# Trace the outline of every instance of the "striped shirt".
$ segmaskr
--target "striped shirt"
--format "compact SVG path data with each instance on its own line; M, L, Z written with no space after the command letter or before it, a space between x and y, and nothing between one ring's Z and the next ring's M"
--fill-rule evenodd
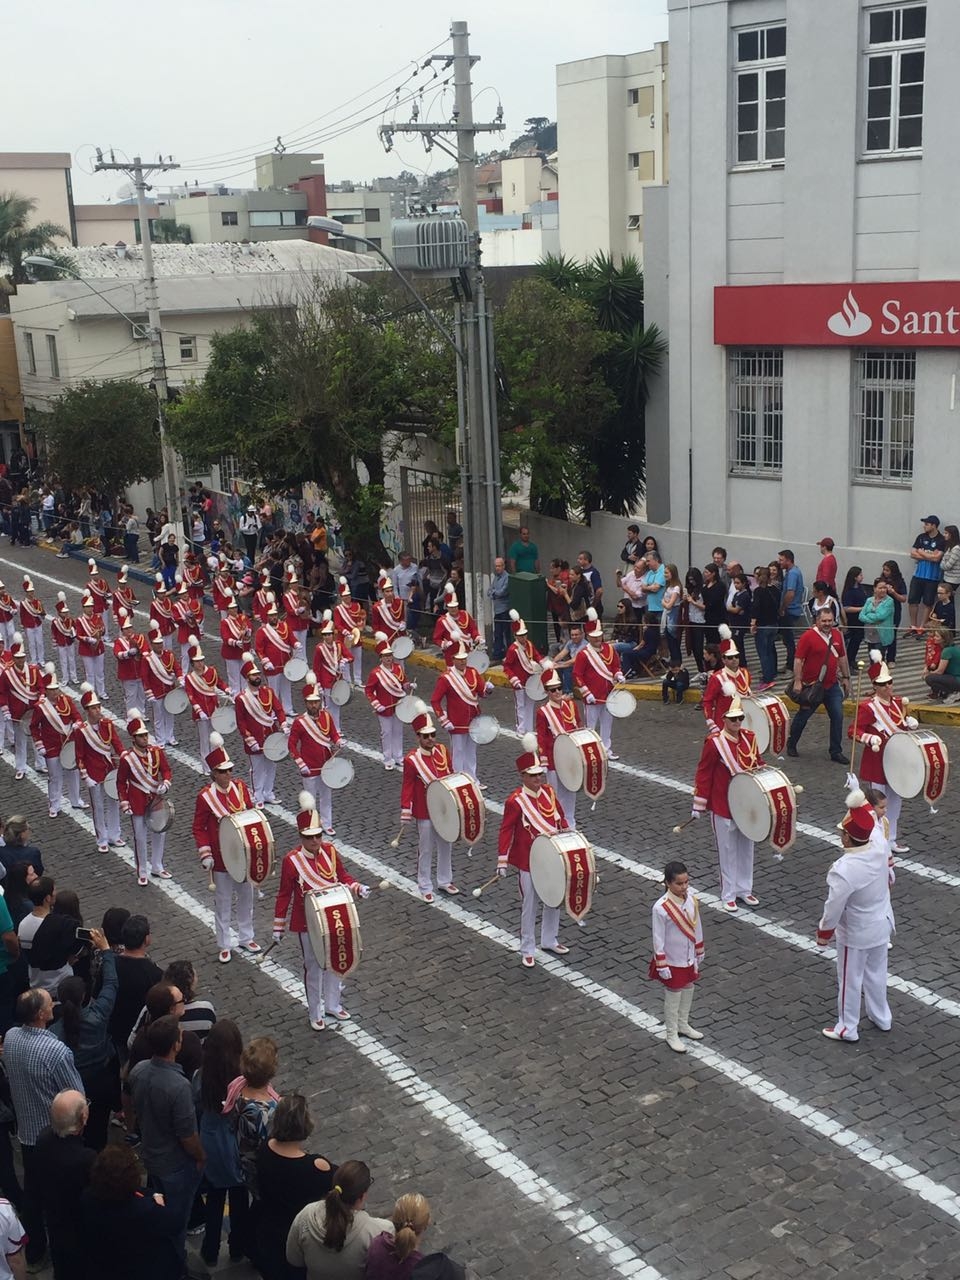
M27 1026L17 1026L8 1031L3 1042L3 1058L18 1124L18 1135L22 1145L34 1146L42 1130L50 1123L50 1104L57 1093L70 1089L84 1093L84 1086L75 1066L72 1051L48 1030Z

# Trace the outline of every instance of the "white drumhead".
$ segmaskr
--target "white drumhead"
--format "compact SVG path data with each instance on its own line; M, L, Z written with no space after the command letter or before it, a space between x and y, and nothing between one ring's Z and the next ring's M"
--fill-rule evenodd
M584 765L583 756L577 742L568 734L559 734L554 741L554 755L555 771L560 782L568 791L577 792L582 788L584 779Z
M263 753L269 761L276 763L286 759L289 754L289 748L286 736L281 731L269 734L264 742Z
M210 721L212 729L224 736L231 734L237 730L237 720L234 706L225 704L216 708L210 717Z
M398 720L402 723L407 724L411 724L418 714L418 707L419 699L412 695L405 695L396 705L395 713Z
M927 772L926 760L920 744L921 734L905 732L893 734L887 741L883 751L883 770L889 784L897 795L903 798L912 798L920 794L925 787Z
M561 906L564 900L566 889L566 867L563 857L556 847L551 836L541 835L534 840L530 852L530 874L536 893L547 906L557 908Z
M147 826L155 833L160 834L167 832L173 824L176 812L175 805L169 797L161 797L148 811L146 817Z
M171 715L180 715L190 707L190 700L184 688L177 686L169 691L163 698L164 709Z
M248 854L241 832L234 821L234 815L227 815L220 820L218 828L221 856L227 872L236 883L244 883L248 875Z
M103 786L104 791L108 798L115 801L118 800L118 792L117 781L118 771L114 769L105 776Z
M485 745L494 741L499 735L500 727L496 718L491 715L482 715L477 717L470 723L468 731L472 740L479 745Z
M391 642L394 657L399 661L403 661L414 651L415 645L413 639L408 635L397 635Z
M351 683L343 679L338 679L333 685L329 692L330 701L335 705L341 707L347 704L350 700L352 689Z
M758 842L766 840L772 829L773 817L769 795L762 787L758 778L750 773L742 773L731 776L728 794L730 810L737 827L748 839Z
M460 815L455 796L445 783L446 780L436 780L427 786L426 801L430 821L441 840L452 843L457 841L461 834L461 826ZM450 775L455 778L464 775Z
M526 695L531 701L538 702L544 701L547 697L547 693L542 684L542 676L538 673L534 673L527 678L524 688Z
M309 665L304 659L297 657L292 657L285 664L283 668L283 674L291 684L299 683L304 680L309 670Z
M771 726L762 701L754 698L743 698L742 703L746 728L753 732L757 740L757 747L760 753L764 754L769 750L771 737Z
M490 658L486 651L482 649L475 649L470 654L466 660L466 665L475 669L481 674L486 673L490 666Z
M634 694L629 690L621 688L616 688L607 697L606 706L611 716L615 718L626 718L633 714L637 707L637 700Z
M77 766L77 756L75 743L71 740L67 740L62 746L60 754L60 760L62 768L66 770L74 770Z
M320 773L321 780L334 791L347 787L353 780L355 773L354 765L349 759L339 756L333 756L323 766Z

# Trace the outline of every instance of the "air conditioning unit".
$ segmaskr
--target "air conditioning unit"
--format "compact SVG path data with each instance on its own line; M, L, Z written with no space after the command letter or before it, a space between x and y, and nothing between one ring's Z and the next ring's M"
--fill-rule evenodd
M131 336L133 341L144 341L149 340L150 334L150 330L148 325L134 323L131 324Z

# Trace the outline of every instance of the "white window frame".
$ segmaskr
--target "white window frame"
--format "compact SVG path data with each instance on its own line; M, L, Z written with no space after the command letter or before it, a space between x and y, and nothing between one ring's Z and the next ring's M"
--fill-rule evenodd
M179 341L180 363L197 362L197 340L195 336L179 335Z
M926 36L916 39L902 39L900 33L903 13L908 10L929 10L926 0L920 2L874 5L863 10L863 69L861 101L862 130L861 137L861 153L863 160L890 157L915 157L922 155L923 109L926 104ZM915 146L899 146L900 116L900 96L902 92L901 69L903 56L919 53L924 59L923 78L920 82L923 101L919 117L922 140ZM870 71L872 62L887 57L891 58L890 116L875 119L889 119L890 136L886 147L870 147L869 142L870 120L869 112L870 96ZM894 17L894 37L890 42L870 44L871 17L889 11Z
M729 474L766 479L782 479L783 469L783 347L727 348ZM748 444L752 445L753 456L752 461L743 455ZM775 366L770 373L762 365L772 360ZM751 361L756 367L753 372L742 367ZM744 424L752 418L752 430L744 430Z
M33 375L37 375L37 365L33 332L23 332L24 348L26 353L28 370L29 374Z
M781 56L767 57L766 46L769 32L783 30L786 42L786 22L779 21L733 30L733 97L731 113L733 136L733 168L747 168L781 166L786 162L786 52ZM752 129L741 132L739 118L741 78L757 76L757 155L753 158L740 158L740 137L753 133ZM772 101L783 101L784 122L782 126L776 126L777 132L782 130L784 141L781 155L767 155L767 110ZM741 37L753 34L758 35L759 55L756 59L740 61L739 46ZM782 73L784 80L783 98L770 99L767 89L768 75Z
M628 153L628 170L637 170L640 166L640 151Z
M639 88L637 87L627 89L628 97L628 106L635 106L639 105Z
M851 472L854 483L860 484L908 488L912 486L916 441L916 368L917 353L915 349L865 348L854 352L852 461Z
M50 376L51 380L61 380L61 375L59 357L56 335L49 333L45 335L48 361L50 368Z

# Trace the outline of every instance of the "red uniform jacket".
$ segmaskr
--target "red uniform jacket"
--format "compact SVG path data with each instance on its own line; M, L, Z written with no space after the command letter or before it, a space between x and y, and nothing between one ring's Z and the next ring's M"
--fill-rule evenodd
M76 619L75 626L79 648L80 657L95 657L104 654L105 648L103 639L104 625L102 618L99 614L93 612L90 616L82 614Z
M214 609L219 613L226 613L228 606L227 592L234 592L235 580L231 573L217 573L214 578L211 587Z
M262 752L264 742L269 735L282 729L285 723L285 714L279 700L266 684L257 689L247 687L234 699L238 728L243 738L245 750L248 755Z
M281 674L285 664L293 654L297 640L286 620L278 622L264 622L256 633L254 645L256 653L261 660L261 665L265 673L269 675Z
M270 602L267 597L272 593L272 587L268 586L259 588L254 595L252 603L252 612L259 622L263 623L268 620L268 611L270 606Z
M0 701L7 716L14 721L22 719L26 712L34 707L42 694L44 689L39 667L35 664L26 663L20 671L15 664L10 664L0 674Z
M5 624L9 622L17 611L17 603L9 592L5 590L0 593L0 623Z
M45 609L41 601L35 596L29 596L20 601L19 612L21 628L25 630L30 630L42 627L45 614Z
M328 711L323 708L316 717L304 712L292 721L289 743L290 752L303 776L317 777L323 766L334 754L334 749L342 739Z
M352 664L353 659L352 654L345 644L341 636L336 636L332 645L325 640L320 641L315 648L312 662L313 670L322 689L329 690L337 680L341 678L341 668L343 663Z
M603 641L596 650L590 644L576 655L573 668L573 680L585 699L588 693L593 694L596 703L603 704L616 683L616 677L621 671L619 656L611 643Z
M202 712L205 718L209 719L219 704L218 691L225 694L229 691L223 676L212 666L207 664L198 675L192 667L184 679L184 687L191 704L193 721L199 721Z
M530 640L517 639L509 647L503 661L503 669L514 689L522 689L531 675L540 673L541 656Z
M452 665L454 660L452 655L458 641L462 639L468 648L473 647L480 639L476 622L465 609L444 611L437 620L431 642L440 647L448 667Z
M222 789L212 782L200 790L197 796L192 827L192 833L199 857L213 856L215 871L222 872L226 870L221 853L219 837L219 821L230 813L237 813L253 809L254 804L246 783L239 779L232 779L228 788Z
M576 704L568 697L563 697L558 708L548 701L540 704L537 708L535 722L539 754L545 759L548 769L554 770L554 748L555 740L558 735L571 733L581 727Z
M152 698L161 699L181 682L181 667L172 650L163 649L157 650L152 648L146 653L141 669L142 678L148 701Z
M107 612L112 595L107 581L101 577L89 579L86 585L86 591L93 596L93 609L95 613L100 614Z
M725 714L732 702L735 694L741 698L750 696L751 686L751 679L749 671L741 666L734 675L725 670L712 672L708 680L702 699L702 709L708 726L715 730L722 730Z
M51 632L55 645L62 648L69 647L76 643L76 637L75 620L67 614L56 614L51 617Z
M862 782L869 784L881 783L886 786L887 781L883 765L886 745L892 735L903 729L903 722L908 713L901 698L893 697L888 704L875 697L861 702L858 707L856 721L848 730L848 736L855 737L857 741L864 742L865 737L873 735L883 739L880 751L875 751L865 742L859 765L859 775Z
M178 610L177 621L178 643L182 645L188 643L191 636L201 636L203 631L204 615L202 599L188 597L180 603L182 607Z
M114 641L113 651L117 661L117 674L120 681L132 682L142 679L143 666L150 651L149 643L144 635L135 632L129 635L123 633Z
M357 882L343 867L334 845L324 840L315 859L300 846L286 855L282 862L280 884L275 904L274 932L284 932L288 911L290 912L290 931L305 934L307 927L303 900L307 893L329 888L338 883L351 887Z
M295 587L284 593L281 604L288 626L298 639L310 626L310 616L309 599L305 600L301 598L300 589Z
M199 601L202 615L202 600L204 592L204 575L203 568L199 564L186 562L183 567L182 578L188 588L188 595L191 601Z
M96 726L84 721L74 735L79 769L83 778L92 782L102 784L108 774L118 767L123 749L114 721L102 719Z
M30 727L31 736L43 749L43 754L49 758L58 758L64 744L71 735L72 728L81 722L81 717L72 699L61 691L58 690L42 697L34 707Z
M362 632L366 622L366 613L361 603L352 600L349 604L342 601L337 605L334 611L334 625L337 630L345 634L345 644L352 645L352 632L358 629Z
M161 636L165 637L172 634L175 628L173 619L171 602L165 597L155 597L151 602L149 612L149 619L158 623Z
M220 625L221 649L221 658L225 661L240 661L243 653L250 650L252 642L252 631L249 621L245 616L239 614L234 617L228 615L222 618Z
M120 804L129 804L132 814L136 816L143 816L150 808L156 796L167 793L172 777L172 772L165 753L161 747L149 745L143 755L131 748L123 752L118 768L117 787Z
M442 744L437 744L426 754L418 747L404 757L401 799L401 821L429 819L426 801L426 788L434 779L449 776L453 771L449 750Z
M113 592L112 611L119 625L119 614L121 607L132 615L138 601L130 584L118 584Z
M441 674L436 683L431 701L432 709L445 728L454 734L463 734L468 732L471 721L480 715L479 699L488 694L484 677L473 668L466 667L462 673L452 666ZM442 708L446 701L446 713Z
M405 617L406 607L402 600L395 600L389 605L386 600L381 599L374 604L372 612L372 625L374 632L382 632L391 640L406 631Z
M507 799L500 828L498 844L498 866L512 865L521 871L529 871L530 850L534 839L541 835L569 829L568 821L552 787L544 783L536 795L521 785Z
M395 661L388 665L380 664L371 671L365 686L365 695L378 716L394 716L397 703L406 695L406 674L402 664Z
M719 817L728 818L732 816L729 806L728 793L731 775L759 768L764 763L756 744L755 734L743 728L736 743L724 733L712 734L705 740L695 775L693 809L698 812L708 811Z

